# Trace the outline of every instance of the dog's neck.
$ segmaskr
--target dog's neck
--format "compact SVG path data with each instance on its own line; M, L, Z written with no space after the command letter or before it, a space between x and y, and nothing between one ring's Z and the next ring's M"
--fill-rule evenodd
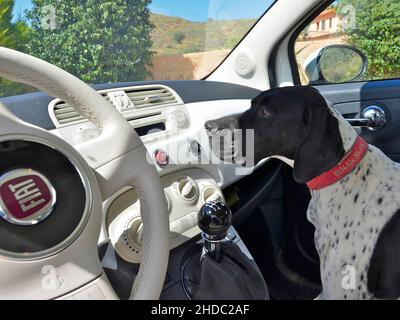
M355 141L358 135L357 131L349 124L347 120L345 120L341 114L337 111L334 108L329 102L328 105L332 115L334 116L338 119L340 135L343 143L343 147L345 151L347 154L354 144Z

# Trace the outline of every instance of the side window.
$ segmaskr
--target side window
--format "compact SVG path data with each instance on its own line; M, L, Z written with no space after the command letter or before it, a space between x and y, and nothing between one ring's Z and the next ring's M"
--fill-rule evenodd
M295 54L302 85L308 85L389 79L400 78L400 0L338 0L323 11L300 33L295 43Z

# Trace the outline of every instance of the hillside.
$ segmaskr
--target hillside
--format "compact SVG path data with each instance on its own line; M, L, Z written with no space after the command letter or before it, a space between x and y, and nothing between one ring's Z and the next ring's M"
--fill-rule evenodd
M206 22L192 22L181 18L156 14L151 14L151 20L155 27L152 33L153 46L153 50L160 54L180 54L205 51L220 50L218 49L232 48L247 32L255 22L256 20L252 19L230 20L220 20L216 21L210 20ZM176 39L178 33L182 33L184 37L180 44Z

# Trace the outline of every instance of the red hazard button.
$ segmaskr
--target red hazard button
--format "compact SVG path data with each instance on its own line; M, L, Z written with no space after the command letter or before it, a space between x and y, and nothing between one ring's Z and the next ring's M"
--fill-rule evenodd
M163 150L159 149L160 150L155 151L154 156L156 163L160 166L164 166L168 165L169 161L169 157L167 153Z

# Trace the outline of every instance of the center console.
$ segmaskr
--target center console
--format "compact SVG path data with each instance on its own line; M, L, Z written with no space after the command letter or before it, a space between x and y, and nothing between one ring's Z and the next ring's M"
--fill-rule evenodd
M207 202L215 200L219 201L223 201L223 196L221 191L212 177L206 172L200 169L190 169L184 170L161 177L163 187L168 206L169 219L170 223L170 249L174 249L187 241L200 234L200 230L197 224L197 215L202 205ZM104 208L104 212L106 212L105 223L106 230L104 230L118 254L127 261L133 263L139 263L141 259L142 227L142 223L140 213L140 204L135 190L131 188L123 190L105 203Z
M215 181L209 173L196 167L169 174L161 177L168 206L170 225L170 260L161 299L268 299L268 290L255 262L239 235L231 225L232 218L229 208L225 205L222 192ZM142 223L140 215L140 204L135 190L131 188L123 190L104 203L105 220L103 234L105 240L99 248L99 253L104 270L120 299L127 299L139 267L141 256L142 234ZM238 295L231 294L237 291Z

